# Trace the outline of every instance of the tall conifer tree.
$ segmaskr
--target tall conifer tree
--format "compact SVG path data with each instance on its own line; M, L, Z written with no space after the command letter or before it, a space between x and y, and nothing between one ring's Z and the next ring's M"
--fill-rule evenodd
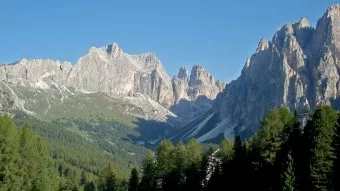
M295 176L295 166L293 158L291 154L291 152L290 151L287 155L285 162L283 164L283 170L281 174L280 180L281 185L281 189L279 190L286 191L292 191L296 190L296 186L295 181L296 181Z
M137 191L138 189L139 183L139 179L138 172L136 168L134 168L131 170L131 174L129 180L128 191Z
M339 183L340 177L340 116L338 113L338 117L337 122L335 126L335 132L333 140L334 156L335 157L334 162L333 168L332 185L332 189L335 190L340 190L340 181Z
M331 107L327 106L319 106L314 113L311 120L305 128L306 144L308 152L308 157L307 164L309 168L308 175L309 185L309 190L329 190L331 186L331 179L333 164L334 154L333 152L332 141L334 134L334 127L336 123L338 115Z
M7 115L0 117L0 188L3 190L20 190L22 185L22 181L21 177L22 175L20 167L19 148L19 138L18 133L14 124L10 117Z

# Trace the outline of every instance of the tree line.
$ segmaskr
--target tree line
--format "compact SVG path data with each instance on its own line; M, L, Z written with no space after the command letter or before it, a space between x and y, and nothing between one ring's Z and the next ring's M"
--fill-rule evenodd
M108 165L96 174L84 170L80 172L79 179L77 174L79 170L75 165L71 165L65 162L65 155L60 155L64 158L56 157L55 151L49 152L44 140L37 136L28 125L24 123L18 128L9 115L0 116L0 191L47 191L70 190L74 191L81 190L87 191L98 190L127 190L127 181L122 180L120 172L116 170L116 167L107 162ZM63 135L63 139L68 139L67 135L57 133L49 136L59 136ZM86 157L86 151L83 149L84 155L80 155ZM115 185L113 187L107 186L107 184ZM103 161L98 155L98 160ZM74 155L78 155L78 152L74 152ZM117 161L111 161L115 165ZM92 152L92 148L87 152ZM49 130L47 133L51 133ZM91 161L89 164L93 164Z
M26 126L20 129L16 128L14 123L8 115L0 117L0 190L11 190L15 191L20 190L57 190L58 186L58 177L57 172L53 165L52 161L48 154L46 147L39 137L34 134L31 129Z
M283 190L287 191L294 190L339 190L340 162L340 114L328 106L320 106L308 116L306 125L302 127L298 112L290 113L287 108L272 109L263 120L261 127L252 137L242 141L240 136L236 136L234 140L223 140L217 151L211 149L204 151L196 140L192 139L185 143L179 142L176 146L168 140L162 140L155 152L148 152L141 167L132 169L129 180L119 179L119 174L112 165L108 165L99 172L97 176L90 178L83 171L76 187L65 187L65 177L73 173L61 167L49 154L43 141L26 126L17 129L9 116L0 117L0 190L54 190L117 191L123 190L134 191L200 190L204 191L231 190Z
M145 154L139 154L141 159L132 160L138 156L137 152L135 156L127 157L128 154L120 154L122 151L115 151L118 153L111 153L110 151L113 147L106 149L100 146L99 141L90 141L76 133L67 129L67 124L61 123L53 123L46 121L42 121L24 114L25 113L16 113L12 119L18 128L25 126L25 125L38 135L47 146L48 153L53 158L53 163L57 170L60 178L60 183L59 190L83 190L84 184L80 184L81 181L93 182L98 187L98 179L102 171L110 164L110 168L114 169L116 179L120 186L121 187L126 187L126 180L128 180L131 168L140 166ZM113 145L121 150L127 149L126 150L134 153L134 150L130 150L129 144L123 145ZM114 139L121 139L113 135L107 135ZM61 119L59 120L67 122L72 120ZM142 153L148 149L145 148L139 152ZM106 142L103 136L101 142ZM114 123L111 128L116 128ZM102 124L101 126L97 128L103 128Z
M139 180L137 170L132 170L129 185L129 190L134 191L139 190L143 191L150 190L221 190L282 190L286 191L299 190L340 190L340 114L328 106L318 106L315 112L309 115L305 127L301 125L298 112L290 113L286 107L271 110L263 120L261 127L250 139L242 141L239 135L233 141L223 140L216 156L212 155L212 151L202 152L199 145L195 140L191 140L186 144L180 143L175 146L169 141L165 140L161 142L154 155L150 155L145 158L141 172L142 176Z

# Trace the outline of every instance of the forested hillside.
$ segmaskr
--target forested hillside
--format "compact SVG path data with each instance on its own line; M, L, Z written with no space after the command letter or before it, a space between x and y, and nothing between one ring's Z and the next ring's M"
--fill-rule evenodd
M0 117L0 190L98 190L102 191L127 190L131 191L174 190L333 190L339 190L340 154L340 114L328 106L319 106L314 113L309 115L305 126L303 128L298 112L290 113L288 108L272 109L263 120L261 128L254 136L247 140L242 140L239 135L233 141L224 139L217 150L209 149L204 151L201 146L194 138L187 142L174 145L168 140L162 140L155 152L148 151L141 166L131 164L127 166L127 161L104 152L97 146L88 142L78 135L68 131L63 133L62 128L50 126L44 129L44 123L14 118L18 126L14 122L8 115ZM132 168L129 179L127 170ZM43 139L36 135L33 131L37 132Z
M129 175L130 169L140 166L144 155L148 151L144 147L132 144L122 140L124 130L129 132L126 127L120 127L121 124L114 124L107 121L95 130L101 132L94 134L97 136L106 134L105 138L109 137L113 140L112 144L106 144L110 139L104 139L101 141L91 141L86 139L77 132L70 131L64 123L66 122L57 121L53 123L42 121L24 114L25 113L16 113L15 117L11 119L7 116L6 120L10 120L12 125L17 127L19 131L25 127L30 130L31 134L37 134L43 145L44 145L46 154L50 157L53 167L56 171L59 178L55 180L60 190L76 190L82 188L85 180L88 182L94 181L98 185L98 178L103 170L110 165L110 168L114 169L116 179L119 184L123 184ZM2 134L4 137L0 143L10 144L7 134ZM8 131L7 123L2 127L4 132ZM81 127L88 125L85 120L81 121L78 120L78 123L85 123ZM39 154L33 153L35 157L40 158ZM40 160L35 160L38 164Z
M59 179L57 170L53 164L52 158L48 154L46 147L39 137L34 134L31 129L26 126L20 129L16 129L15 124L8 115L0 118L0 186L1 190L57 190L59 186Z
M293 114L289 112L287 108L274 109L263 119L261 129L251 138L242 142L239 135L233 141L223 140L217 153L208 152L202 153L198 144L193 139L185 145L181 143L174 147L169 141L162 141L157 150L154 157L151 155L145 159L142 170L143 174L138 187L142 190L264 190L339 190L340 140L340 118L338 113L328 106L319 106L314 113L309 116L307 125L303 128L299 121L299 116L297 111Z

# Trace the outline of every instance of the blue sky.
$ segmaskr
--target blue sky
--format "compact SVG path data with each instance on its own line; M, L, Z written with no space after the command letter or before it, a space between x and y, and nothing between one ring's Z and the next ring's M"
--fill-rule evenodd
M132 54L147 52L154 52L159 58L171 77L177 73L179 67L184 65L189 67L194 64L202 64L218 79L228 82L238 77L246 59L254 52L260 39L271 39L274 33L284 24L297 21L303 16L307 17L314 26L329 6L338 2L331 0L282 0L278 1L270 0L186 0L121 0L117 1L93 0L60 0L56 1L42 0L21 1L13 0L0 0L0 63L9 63L24 58L47 58L70 61L73 63L92 46L103 46L116 41L125 52Z

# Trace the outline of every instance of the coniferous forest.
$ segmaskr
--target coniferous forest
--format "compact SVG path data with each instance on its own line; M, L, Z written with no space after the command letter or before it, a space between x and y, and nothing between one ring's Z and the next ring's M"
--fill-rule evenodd
M121 171L117 169L117 162L98 159L105 162L98 171L94 170L100 166L95 164L96 168L77 168L77 165L71 166L63 165L61 157L55 157L56 153L51 153L46 144L28 125L23 124L17 127L11 118L7 115L0 117L0 190L80 190L89 191L93 190L106 191L126 190L131 191L176 190L285 190L339 190L340 162L340 114L328 106L319 106L314 112L302 118L297 111L292 113L286 108L272 109L262 121L261 127L250 139L242 139L237 135L234 140L223 140L218 149L204 149L194 138L184 143L180 142L175 145L166 139L162 141L154 152L150 151L145 157L142 166L132 169L129 178L122 178ZM79 177L73 176L77 170L83 169ZM305 121L304 126L300 121Z

